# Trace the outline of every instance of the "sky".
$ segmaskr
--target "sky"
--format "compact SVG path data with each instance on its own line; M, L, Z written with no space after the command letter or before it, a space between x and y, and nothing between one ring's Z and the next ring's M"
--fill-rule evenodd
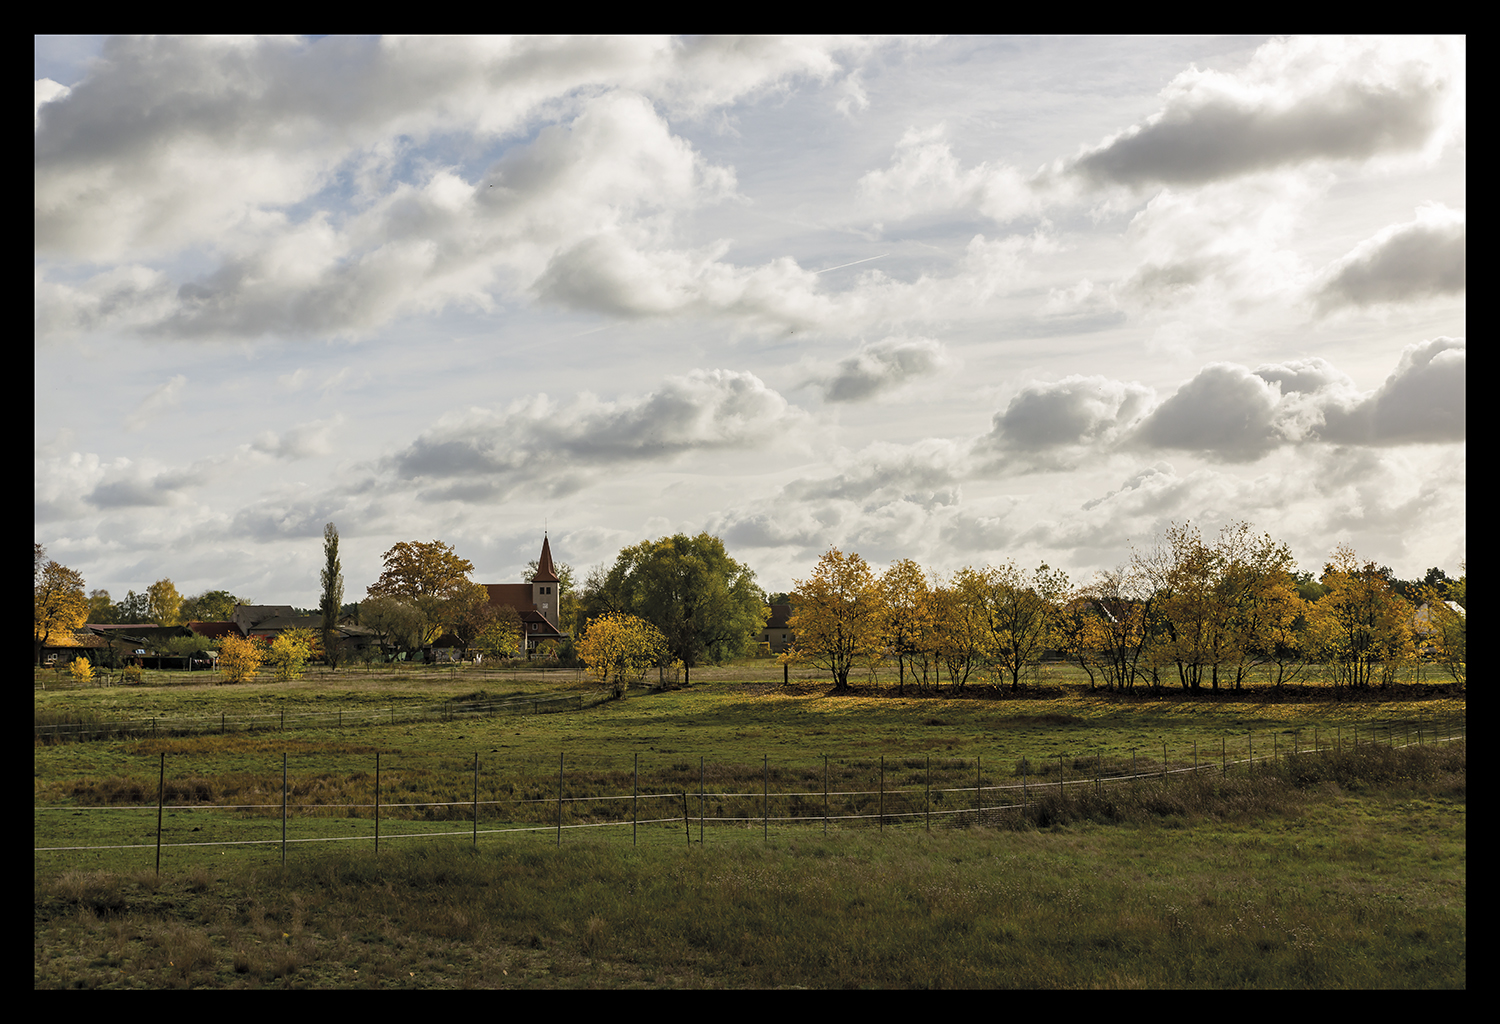
M361 599L396 542L442 540L474 564L476 582L520 582L547 533L554 556L581 576L641 540L708 530L771 592L791 589L832 546L882 567L906 557L943 576L969 564L1052 565L1078 585L1152 547L1173 523L1191 522L1209 539L1237 520L1288 545L1302 570L1318 573L1339 543L1409 579L1436 565L1455 576L1466 558L1466 40L1460 37L628 38L34 38L34 540L116 600L165 576L185 595L221 588L255 603L317 605L325 523L338 528L346 601Z

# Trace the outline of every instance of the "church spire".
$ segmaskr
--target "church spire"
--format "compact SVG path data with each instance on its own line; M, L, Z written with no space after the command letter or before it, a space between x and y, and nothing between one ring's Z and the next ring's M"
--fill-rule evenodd
M533 583L542 582L555 583L560 582L556 572L550 548L549 541L544 531L544 541L540 557L538 561L538 568L532 579Z

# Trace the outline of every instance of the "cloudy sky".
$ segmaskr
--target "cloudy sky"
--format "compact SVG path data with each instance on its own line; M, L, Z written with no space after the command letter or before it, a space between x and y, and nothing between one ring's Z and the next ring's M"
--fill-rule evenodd
M444 539L475 564L480 582L517 581L548 530L555 555L581 572L645 538L708 529L772 591L789 588L832 545L882 565L906 556L945 574L966 564L1047 561L1081 583L1185 519L1206 531L1242 519L1288 543L1302 567L1316 572L1339 541L1407 578L1466 558L1466 41L1456 38L631 38L35 39L34 216L35 540L116 598L169 576L184 594L221 588L262 603L316 604L324 523L339 527L348 601L362 597L395 541Z

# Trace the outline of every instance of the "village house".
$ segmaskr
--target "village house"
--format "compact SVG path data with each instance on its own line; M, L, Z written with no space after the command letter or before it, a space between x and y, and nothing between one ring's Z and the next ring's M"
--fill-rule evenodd
M788 604L770 604L771 614L756 639L758 643L767 645L770 652L774 654L783 653L791 644L791 633L788 622L792 614L792 606Z

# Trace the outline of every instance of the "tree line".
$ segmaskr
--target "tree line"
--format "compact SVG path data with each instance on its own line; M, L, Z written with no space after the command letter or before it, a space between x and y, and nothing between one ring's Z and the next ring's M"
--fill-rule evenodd
M1338 545L1317 581L1298 571L1287 546L1241 522L1227 525L1211 543L1190 523L1172 526L1155 545L1080 587L1046 563L1029 572L1014 565L965 567L945 578L903 559L879 574L858 555L830 549L807 578L795 581L789 625L795 643L783 660L813 664L829 672L836 689L848 689L855 668L895 661L899 686L939 687L945 674L951 690L962 690L976 679L1018 690L1045 657L1061 657L1078 666L1093 687L1132 692L1138 685L1156 692L1175 686L1186 692L1242 687L1253 672L1262 672L1278 687L1304 676L1313 664L1324 666L1335 686L1365 688L1394 681L1403 669L1424 662L1437 664L1462 686L1466 678L1466 574L1455 580L1434 568L1422 582L1396 580L1388 568L1360 561L1351 547Z
M1262 672L1278 686L1300 679L1312 664L1325 665L1335 684L1362 687L1391 682L1407 665L1436 663L1461 685L1466 679L1466 574L1454 580L1434 567L1422 581L1401 581L1386 567L1360 561L1346 544L1336 548L1318 579L1297 571L1287 546L1235 522L1210 543L1190 524L1174 525L1150 548L1075 588L1064 572L1044 564L1029 572L1014 565L965 567L944 578L905 558L879 574L858 555L831 549L791 594L768 596L756 587L754 572L729 556L719 537L679 534L626 547L577 587L571 567L559 562L559 625L565 641L542 655L587 667L598 683L618 694L652 667L680 664L689 682L694 667L746 656L777 598L791 603L793 644L783 659L814 664L829 672L836 689L848 689L854 669L895 662L899 686L963 688L978 680L1019 690L1046 657L1062 657L1077 665L1094 688L1202 691L1242 687L1252 672ZM344 605L336 528L325 527L321 636L300 637L276 664L341 657L332 632L340 616L351 612L384 650L414 651L448 636L463 656L512 657L527 652L517 610L490 604L486 587L469 579L475 566L443 541L398 543L383 555L384 570L359 604ZM85 597L82 576L47 559L36 545L36 653L53 633L139 613L132 591L121 613L100 590ZM182 622L185 606L207 620L228 620L238 599L221 590L182 600L168 579L148 588L143 621Z

